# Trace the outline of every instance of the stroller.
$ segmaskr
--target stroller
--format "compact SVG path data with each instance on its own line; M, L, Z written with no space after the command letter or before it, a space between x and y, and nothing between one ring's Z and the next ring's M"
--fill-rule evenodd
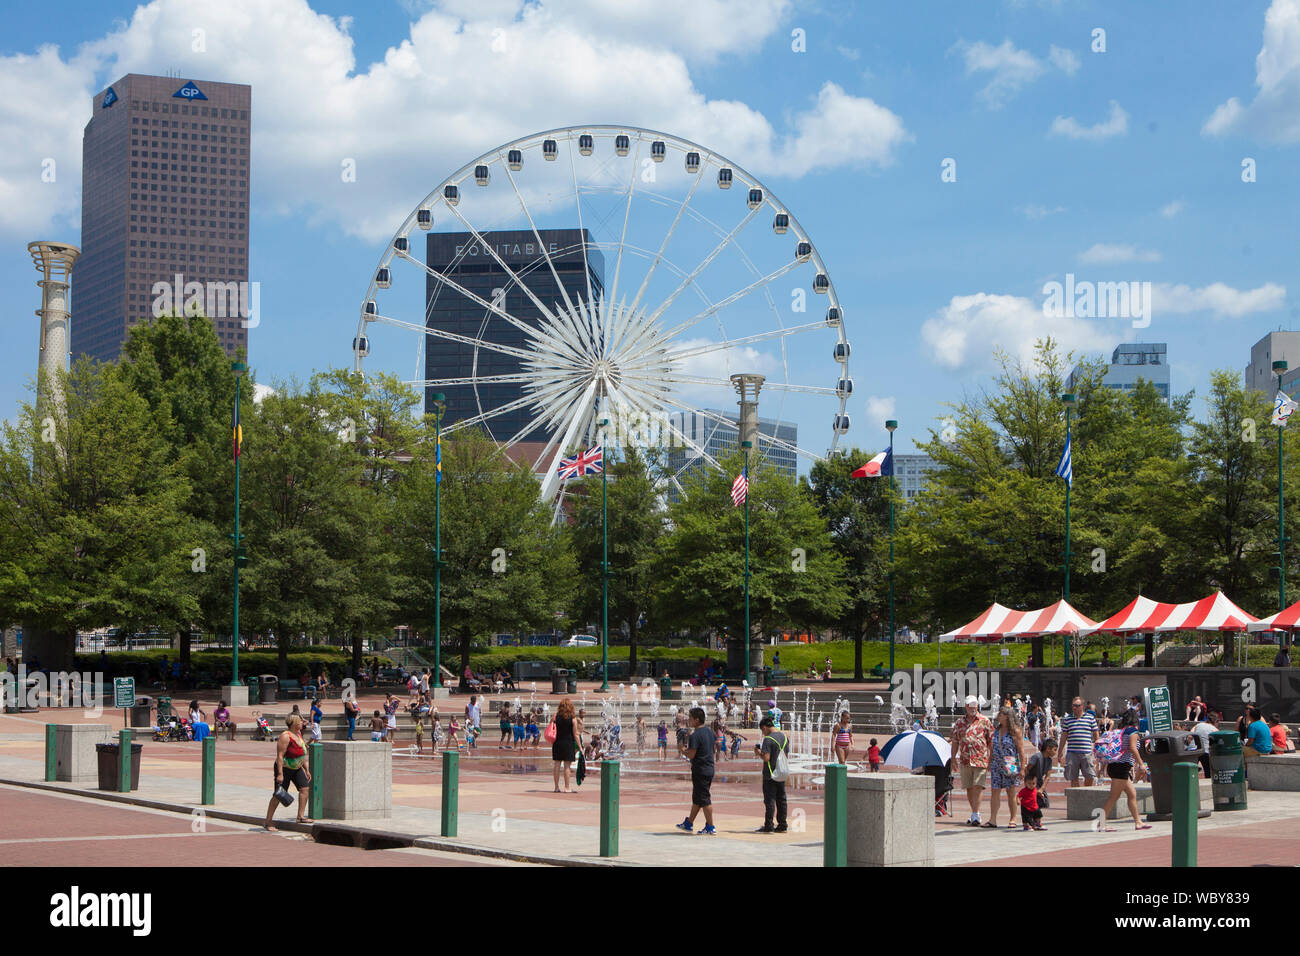
M193 740L193 732L188 719L174 714L169 714L159 720L153 739L158 742L173 741L188 741Z
M253 733L253 739L263 741L272 739L273 734L270 725L266 718L256 711L254 714L255 722L255 727Z
M931 765L920 768L919 772L925 775L934 777L935 796L934 813L935 817L950 815L948 803L949 795L954 788L952 782L951 759L945 765Z

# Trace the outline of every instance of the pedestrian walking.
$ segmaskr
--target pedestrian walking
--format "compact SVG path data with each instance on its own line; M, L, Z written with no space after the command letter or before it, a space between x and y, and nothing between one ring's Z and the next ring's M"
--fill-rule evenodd
M554 721L555 727L555 738L552 744L553 776L555 792L573 793L570 783L570 769L577 756L578 740L575 731L575 717L573 705L569 698L565 696L559 704ZM561 769L563 769L564 789L560 790L560 781Z
M1083 777L1084 785L1092 786L1096 780L1093 759L1093 749L1100 735L1096 717L1085 712L1085 703L1081 697L1075 697L1072 702L1072 713L1060 720L1059 752L1061 753L1068 785L1072 787L1079 786L1079 776ZM1137 711L1128 708L1125 713L1124 720L1131 714L1137 715Z
M273 794L269 802L264 827L267 831L274 831L273 818L277 805L283 802L282 793L286 794L290 783L294 785L298 793L297 823L312 823L306 816L306 788L310 785L311 775L306 763L307 752L306 745L301 735L303 724L301 717L291 714L286 719L286 730L278 738L276 755L273 767Z
M354 736L356 721L360 713L360 709L355 699L351 697L346 697L343 702L344 713L347 721L347 732L346 739L350 741L354 740Z
M1018 724L1013 715L1013 708L1005 705L998 710L996 727L992 738L991 755L989 766L990 788L990 822L993 827L997 826L1001 793L1005 793L1008 816L1008 827L1015 828L1014 814L1017 792L1025 763L1023 738ZM1036 802L1032 809L1037 809Z
M962 786L966 794L971 813L967 822L968 826L991 828L997 826L992 822L981 824L980 809L982 792L988 783L993 731L991 720L979 713L976 696L970 695L965 698L965 714L954 723L951 745L953 766L959 770Z
M1136 791L1133 781L1133 768L1144 766L1139 747L1141 736L1138 727L1140 717L1136 710L1127 710L1121 720L1121 730L1107 732L1107 736L1118 735L1119 754L1110 758L1107 767L1107 773L1111 781L1111 791L1093 827L1101 832L1115 832L1114 828L1104 825L1121 796L1125 796L1136 830L1152 829L1150 825L1140 822Z
M756 749L764 764L762 771L762 789L765 813L764 824L756 832L762 833L787 832L787 809L786 782L788 778L788 766L786 762L789 746L787 734L775 729L773 719L765 717L760 723L760 729L763 736Z
M706 724L706 714L702 707L693 707L689 713L691 732L686 747L681 753L691 761L692 792L692 802L689 815L676 828L693 833L695 817L703 810L706 824L701 833L705 835L716 835L711 802L711 787L715 770L714 753L716 745L716 738L713 732Z

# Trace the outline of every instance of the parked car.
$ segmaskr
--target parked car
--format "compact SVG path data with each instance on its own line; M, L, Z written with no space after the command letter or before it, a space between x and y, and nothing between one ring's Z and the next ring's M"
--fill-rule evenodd
M567 647L578 647L597 646L600 644L600 640L594 636L577 634L570 637L566 643Z

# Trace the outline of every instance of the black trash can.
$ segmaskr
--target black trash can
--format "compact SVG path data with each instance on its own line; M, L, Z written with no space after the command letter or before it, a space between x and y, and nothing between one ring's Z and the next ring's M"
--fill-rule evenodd
M1247 810L1247 789L1242 740L1237 732L1221 731L1209 735L1209 747L1214 811Z
M117 791L119 784L119 764L120 746L116 744L97 744L98 788L102 790ZM133 743L131 747L132 766L131 771L131 790L139 790L140 762L143 744Z
M569 680L570 670L563 668L557 668L552 670L552 694L565 694L569 692Z
M129 726L133 728L148 728L152 726L151 719L151 707L147 704L142 705L137 703L137 705L130 708L128 712Z
M1199 778L1199 759L1203 753L1196 735L1183 731L1156 732L1143 741L1143 752L1149 771L1152 792L1153 812L1146 814L1147 821L1167 821L1173 819L1173 767L1175 763L1189 763L1196 765ZM1213 810L1200 808L1198 783L1197 799L1198 817L1208 817Z

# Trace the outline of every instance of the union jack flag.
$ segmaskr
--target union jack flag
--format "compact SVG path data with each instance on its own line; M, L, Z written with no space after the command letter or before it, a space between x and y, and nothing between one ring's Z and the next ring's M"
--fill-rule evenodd
M747 468L745 468L734 480L731 490L731 495L733 504L736 508L745 503L748 489Z
M597 445L577 455L562 459L557 470L558 476L562 479L576 478L586 475L598 475L603 473L603 446Z

